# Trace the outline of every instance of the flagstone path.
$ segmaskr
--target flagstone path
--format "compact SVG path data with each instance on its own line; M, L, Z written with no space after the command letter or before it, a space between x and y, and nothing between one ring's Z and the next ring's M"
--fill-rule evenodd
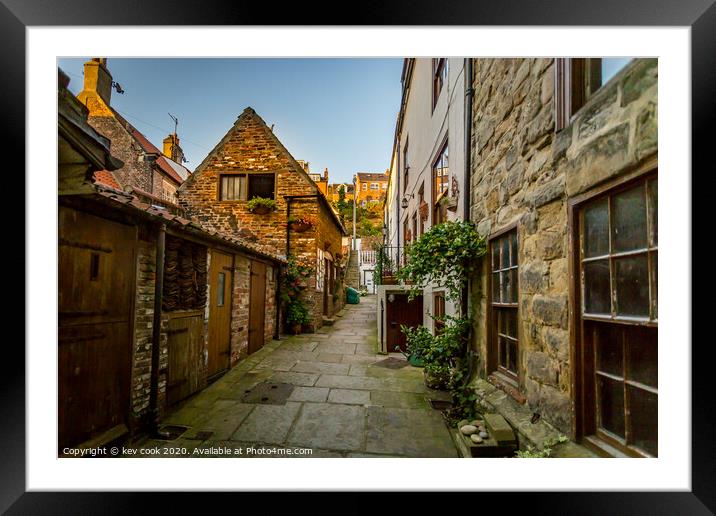
M210 386L190 398L161 422L165 425L182 425L190 428L174 441L148 440L139 444L141 448L159 450L155 456L207 457L228 456L237 457L237 450L241 450L242 456L271 457L303 456L312 457L458 457L457 452L440 412L431 408L429 399L449 399L447 393L428 389L424 384L421 369L407 365L396 370L375 365L389 357L405 360L401 354L377 355L375 296L362 297L359 305L346 305L343 316L337 317L334 325L321 328L317 333L282 337L281 341L272 341L243 361ZM259 390L267 382L291 392L283 404L268 404L262 401ZM250 393L259 393L249 402L244 398Z

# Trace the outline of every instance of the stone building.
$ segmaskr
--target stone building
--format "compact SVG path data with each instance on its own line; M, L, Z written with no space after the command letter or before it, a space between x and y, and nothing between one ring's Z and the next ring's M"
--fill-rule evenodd
M133 134L133 140L107 138L91 126L90 110L67 90L68 78L60 72L58 95L58 258L58 338L58 404L59 450L66 446L97 446L134 436L146 429L154 429L167 409L198 391L276 334L276 292L278 273L285 260L237 237L218 232L137 194L122 191L97 174L128 170L132 164L116 159L115 155L134 157L134 142L143 135Z
M84 64L84 82L83 89L78 95L79 101L89 109L88 122L93 128L113 142L116 156L125 163L116 171L99 170L96 175L99 182L113 188L134 193L148 202L166 204L175 207L177 203L176 190L191 172L182 165L183 155L177 134L169 134L163 142L163 152L155 146L148 139L111 106L111 96L114 82L108 67L106 58L94 58Z
M368 204L382 201L386 194L388 183L388 176L384 173L376 173L356 172L355 184L357 203L365 208Z
M337 203L340 199L340 194L341 188L343 189L345 202L347 202L352 200L354 196L354 185L351 183L334 183L328 185L328 191L327 196L329 200L333 203Z
M343 273L342 236L346 233L338 215L307 173L304 167L295 160L272 131L252 108L246 108L226 134L178 191L180 204L190 216L217 230L242 237L257 244L265 251L283 256L291 255L314 269L304 294L311 316L310 326L315 329L342 307L344 300L342 283ZM247 206L248 202L256 196L276 201L276 210L265 214L252 213ZM299 217L307 217L313 221L312 227L303 233L293 229L288 220Z
M465 175L465 58L405 58L402 72L402 96L400 109L396 122L384 208L385 243L394 270L405 262L405 249L433 226L446 221L464 220L466 216L464 195ZM404 296L397 296L398 292L409 288L402 285L388 285L377 290L385 311L377 316L384 320L385 332L378 337L384 349L391 350L394 341L404 344L405 338L399 330L400 325L409 322L400 318ZM456 315L459 306L445 297L445 288L430 284L424 286L422 294L413 301L410 311L421 311L413 320L434 331L434 316Z
M657 333L657 88L658 72L657 59L540 59L474 59L470 186L471 194L470 218L488 239L488 250L480 275L472 278L471 304L475 312L474 345L478 358L475 386L482 404L503 414L524 439L540 446L542 438L559 430L602 456L657 456Z

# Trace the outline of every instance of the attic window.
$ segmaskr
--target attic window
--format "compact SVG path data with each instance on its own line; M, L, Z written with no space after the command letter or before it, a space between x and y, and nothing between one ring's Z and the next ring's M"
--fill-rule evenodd
M219 196L220 200L249 200L255 197L259 197L275 199L275 174L226 174L219 177Z

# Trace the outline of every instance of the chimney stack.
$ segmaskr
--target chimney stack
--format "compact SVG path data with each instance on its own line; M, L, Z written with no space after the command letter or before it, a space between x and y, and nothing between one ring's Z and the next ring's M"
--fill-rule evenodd
M328 168L326 167L324 171L324 179L327 183L328 179Z
M93 58L84 64L84 82L83 89L77 97L90 111L90 115L111 114L109 110L113 79L107 67L107 58Z
M179 137L175 134L169 134L163 141L163 152L164 156L180 164L183 162L184 156L183 152L179 144Z

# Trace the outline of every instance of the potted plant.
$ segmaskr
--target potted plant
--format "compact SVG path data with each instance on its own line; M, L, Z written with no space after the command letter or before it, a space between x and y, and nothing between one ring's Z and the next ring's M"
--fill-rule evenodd
M247 206L248 210L253 213L262 215L267 214L277 209L277 204L275 200L261 197L255 197L248 201Z
M290 229L294 231L299 233L304 232L308 230L315 225L315 221L311 218L306 216L300 217L296 217L292 216L288 218L288 222Z
M299 301L292 303L288 306L287 323L291 328L294 335L300 334L304 324L308 324L310 321L309 313L305 305L302 302Z

